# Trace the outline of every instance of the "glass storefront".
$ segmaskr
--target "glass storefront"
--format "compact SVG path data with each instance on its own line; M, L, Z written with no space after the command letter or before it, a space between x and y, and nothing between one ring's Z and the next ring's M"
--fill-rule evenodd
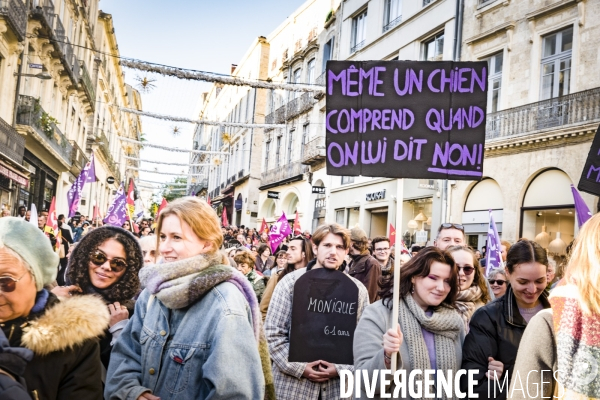
M565 247L573 241L575 234L575 212L574 208L553 208L551 209L523 209L522 214L522 237L538 242L543 247L548 249L549 253L565 255Z

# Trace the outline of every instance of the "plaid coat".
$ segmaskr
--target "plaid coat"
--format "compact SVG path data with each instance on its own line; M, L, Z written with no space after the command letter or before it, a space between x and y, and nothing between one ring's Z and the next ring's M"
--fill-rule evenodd
M295 281L306 272L306 267L286 275L277 285L272 296L265 323L265 329L271 357L276 395L277 399L318 399L320 394L322 400L340 399L340 377L333 378L321 383L313 382L302 376L307 363L288 362L289 348L289 337L291 322L293 293ZM360 281L350 277L359 289L359 295L357 313L357 323L366 305L370 305L367 289ZM340 365L336 364L335 367L338 373L342 370L354 371L354 365Z

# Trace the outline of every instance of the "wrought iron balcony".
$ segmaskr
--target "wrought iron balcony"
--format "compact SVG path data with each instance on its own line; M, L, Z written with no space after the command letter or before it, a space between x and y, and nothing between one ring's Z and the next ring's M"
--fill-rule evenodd
M27 14L27 10L24 4L19 0L0 0L0 15L7 19L8 22L14 31L19 41L24 41L26 34Z
M384 33L390 30L401 23L402 21L402 16L399 16L392 20L383 27L383 33Z
M54 24L57 17L55 13L55 8L52 0L39 0L32 11L32 16L39 19L44 23L51 34L54 28Z
M20 95L17 116L17 124L30 126L36 134L32 135L43 145L48 146L54 150L63 160L66 164L71 165L73 147L69 142L65 135L61 132L51 116L43 110L38 100L30 96Z
M326 154L325 149L325 135L319 135L303 145L302 152L302 164L309 165L313 165L318 163L325 159Z
M80 148L75 140L71 140L70 142L73 147L71 163L71 171L74 175L78 175L88 162L89 160L82 149Z
M317 101L313 93L311 92L307 92L290 101L286 104L280 107L265 117L265 123L270 124L281 124L286 122L311 109Z
M95 96L96 91L89 74L86 65L84 61L81 61L81 69L80 80L83 85L84 90L90 102L91 108L95 110Z
M1 118L0 119L0 153L7 157L18 164L22 164L25 145L25 138L18 133L12 126Z
M540 133L553 128L565 128L581 124L596 123L600 122L600 87L567 95L501 111L487 115L486 140L498 140Z
M353 46L351 48L350 52L353 53L361 49L366 44L366 40L362 40L362 41L357 43Z
M261 177L261 186L264 186L274 184L285 181L304 174L307 170L307 166L303 165L300 161L297 161L275 168L263 173Z

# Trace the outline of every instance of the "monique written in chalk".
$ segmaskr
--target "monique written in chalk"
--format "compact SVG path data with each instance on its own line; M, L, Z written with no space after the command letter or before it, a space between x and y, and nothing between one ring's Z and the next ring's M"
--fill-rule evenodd
M332 313L347 314L352 315L356 313L356 302L352 302L350 303L336 300L336 298L327 300L317 299L310 297L309 302L308 311L323 313Z

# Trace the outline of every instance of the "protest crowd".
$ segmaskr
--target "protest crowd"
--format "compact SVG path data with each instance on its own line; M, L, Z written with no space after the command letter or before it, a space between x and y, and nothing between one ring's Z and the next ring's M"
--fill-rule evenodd
M396 263L394 243L385 237L369 238L359 225L349 230L334 223L321 225L314 231L293 231L289 224L276 231L264 224L260 230L244 227L224 226L206 201L186 196L167 205L155 220L127 221L122 227L105 225L77 214L67 223L62 215L58 217L59 237L49 234L42 213L37 224L25 215L0 219L0 399L305 399L347 399L341 375L362 370L368 375L390 369L394 360L401 372L477 370L473 392L480 398L528 398L535 389L537 398L600 398L597 337L600 314L600 214L593 215L582 227L565 260L555 257L537 243L524 237L514 243L502 242L495 252L467 247L463 225L444 222L439 228L432 244L401 249ZM392 330L394 269L400 266L398 327ZM378 381L370 388L360 382L355 398L386 398ZM341 336L329 348L314 340L315 325L326 320L325 335ZM549 370L548 375L527 375L532 371ZM302 299L305 292L323 299ZM466 391L467 380L460 379L460 388ZM328 300L326 290L338 296ZM581 369L582 359L592 367Z

